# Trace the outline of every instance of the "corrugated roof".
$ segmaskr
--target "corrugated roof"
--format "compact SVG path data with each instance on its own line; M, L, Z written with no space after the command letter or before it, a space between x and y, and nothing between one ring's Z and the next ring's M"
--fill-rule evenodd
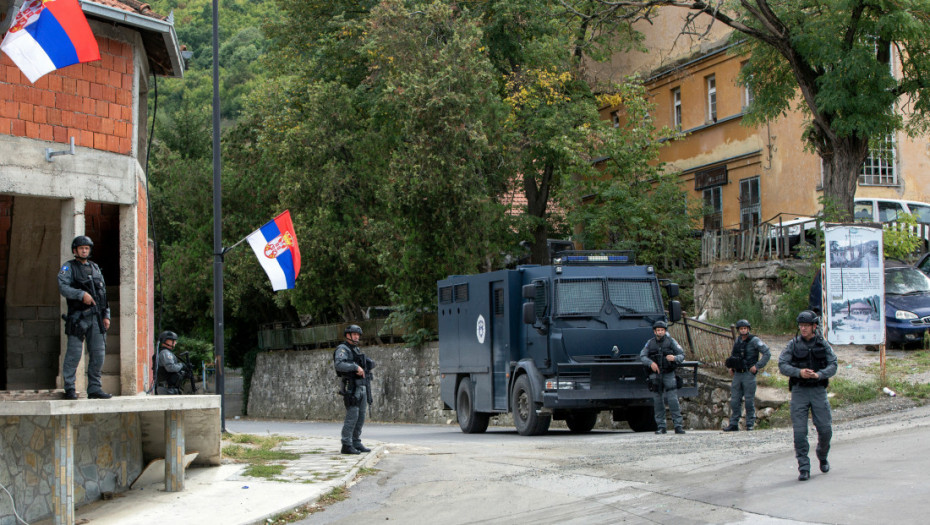
M137 1L138 0L93 0L93 2L103 5L127 11L162 20L166 20L167 16L156 14L151 8L149 4Z

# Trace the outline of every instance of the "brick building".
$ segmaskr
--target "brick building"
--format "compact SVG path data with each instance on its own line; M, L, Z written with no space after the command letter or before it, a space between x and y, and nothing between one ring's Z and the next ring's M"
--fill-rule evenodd
M100 265L108 285L112 322L108 337L103 382L105 391L128 396L145 390L150 380L150 357L153 350L152 289L153 262L148 230L145 161L147 140L148 100L153 76L181 77L184 66L172 19L152 12L148 5L134 0L99 0L81 4L99 46L101 61L74 65L49 73L31 84L5 54L0 54L0 319L0 390L52 389L61 387L60 366L66 342L60 317L67 309L57 290L56 275L63 262L71 258L70 242L75 235L87 234L95 241L92 258ZM0 0L0 34L5 33L23 0ZM74 154L50 155L46 152L68 151L73 140ZM85 390L82 362L77 390Z

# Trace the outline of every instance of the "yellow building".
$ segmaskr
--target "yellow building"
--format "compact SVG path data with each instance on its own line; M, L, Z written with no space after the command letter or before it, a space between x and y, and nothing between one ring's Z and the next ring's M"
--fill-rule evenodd
M686 134L685 138L671 143L661 150L660 159L670 170L679 171L681 184L713 212L704 217L704 229L740 229L765 221L773 223L816 214L821 209L817 199L823 194L820 157L806 149L802 137L806 118L800 111L793 111L775 121L751 127L742 124L744 110L753 95L735 81L748 56L740 53L742 46L729 44L730 29L718 23L701 39L680 35L685 9L667 8L653 24L640 27L648 53L630 52L618 54L607 64L587 64L589 74L596 85L608 81L620 81L627 75L638 73L643 78L655 108L654 117L657 126L676 127ZM887 144L891 155L874 152L864 165L856 196L930 202L930 161L926 137L911 138L899 131ZM601 112L604 119L618 119L620 108L604 107Z

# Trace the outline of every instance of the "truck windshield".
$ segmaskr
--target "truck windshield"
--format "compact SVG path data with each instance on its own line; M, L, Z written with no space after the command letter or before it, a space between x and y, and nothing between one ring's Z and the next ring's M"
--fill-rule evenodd
M609 301L622 313L662 313L661 300L653 281L643 281L610 279L607 283Z
M602 310L605 300L604 296L603 279L587 279L583 280L557 280L556 285L556 303L555 316L589 316L598 315Z

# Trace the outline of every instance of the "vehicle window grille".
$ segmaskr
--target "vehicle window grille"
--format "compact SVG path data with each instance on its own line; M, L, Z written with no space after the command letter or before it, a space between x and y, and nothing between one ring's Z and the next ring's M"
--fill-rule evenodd
M535 306L534 308L536 318L542 318L546 316L547 312L547 288L544 282L537 281L535 284L535 297L534 302Z
M466 283L454 285L454 302L464 302L468 301L469 297L468 284Z
M453 290L452 286L448 286L439 288L439 302L442 304L447 304L452 303L453 299Z
M638 313L659 313L663 311L658 290L653 281L645 280L640 281L634 280L624 280L610 279L608 283L608 294L610 302L621 310Z
M503 288L499 288L494 290L494 298L493 302L494 312L495 317L503 317L504 313L504 304L503 306L504 297Z
M559 280L556 289L556 305L555 314L561 316L584 315L596 315L603 309L604 300L603 279L584 279L582 280Z

